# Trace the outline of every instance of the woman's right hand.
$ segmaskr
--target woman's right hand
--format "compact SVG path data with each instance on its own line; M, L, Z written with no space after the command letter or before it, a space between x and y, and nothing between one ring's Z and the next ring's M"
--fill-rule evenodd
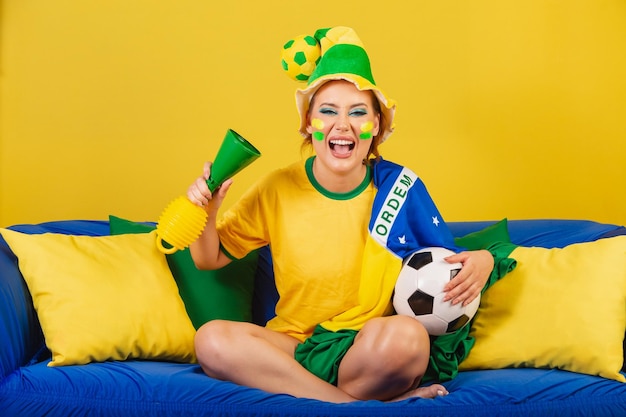
M224 199L229 188L232 183L232 179L227 180L215 191L215 195L212 194L207 184L207 181L210 175L212 162L208 161L204 164L202 176L198 177L189 187L187 191L187 198L193 203L199 206L207 208L210 206L215 209L218 209Z

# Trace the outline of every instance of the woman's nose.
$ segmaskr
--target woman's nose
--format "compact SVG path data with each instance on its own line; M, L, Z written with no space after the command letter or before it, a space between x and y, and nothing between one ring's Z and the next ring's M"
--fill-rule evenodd
M337 129L344 131L349 129L350 123L347 115L339 115L336 125Z

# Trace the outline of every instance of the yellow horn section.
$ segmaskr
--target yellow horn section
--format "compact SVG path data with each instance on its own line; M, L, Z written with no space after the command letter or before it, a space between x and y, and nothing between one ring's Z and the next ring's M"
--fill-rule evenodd
M159 219L157 226L157 239L156 243L159 250L166 254L171 254L178 250L182 250L198 239L205 227L208 215L202 208L194 204L185 196L180 196L171 202L164 210ZM165 247L164 242L171 246Z

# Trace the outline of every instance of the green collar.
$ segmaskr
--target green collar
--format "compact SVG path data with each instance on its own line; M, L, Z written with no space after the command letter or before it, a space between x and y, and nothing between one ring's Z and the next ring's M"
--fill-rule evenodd
M368 187L371 180L371 167L367 165L367 169L365 177L362 182L353 190L346 193L337 193L331 192L321 186L314 176L313 171L313 163L316 156L312 156L305 161L305 169L307 176L313 187L323 195L331 199L338 200L349 200L359 195Z

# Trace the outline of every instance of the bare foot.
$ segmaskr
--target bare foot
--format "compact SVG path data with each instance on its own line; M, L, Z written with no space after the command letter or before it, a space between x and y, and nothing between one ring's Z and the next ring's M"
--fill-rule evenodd
M415 388L389 401L393 402L402 400L414 397L426 398L431 399L435 398L439 396L444 396L449 394L446 388L439 384L435 384L428 386Z

